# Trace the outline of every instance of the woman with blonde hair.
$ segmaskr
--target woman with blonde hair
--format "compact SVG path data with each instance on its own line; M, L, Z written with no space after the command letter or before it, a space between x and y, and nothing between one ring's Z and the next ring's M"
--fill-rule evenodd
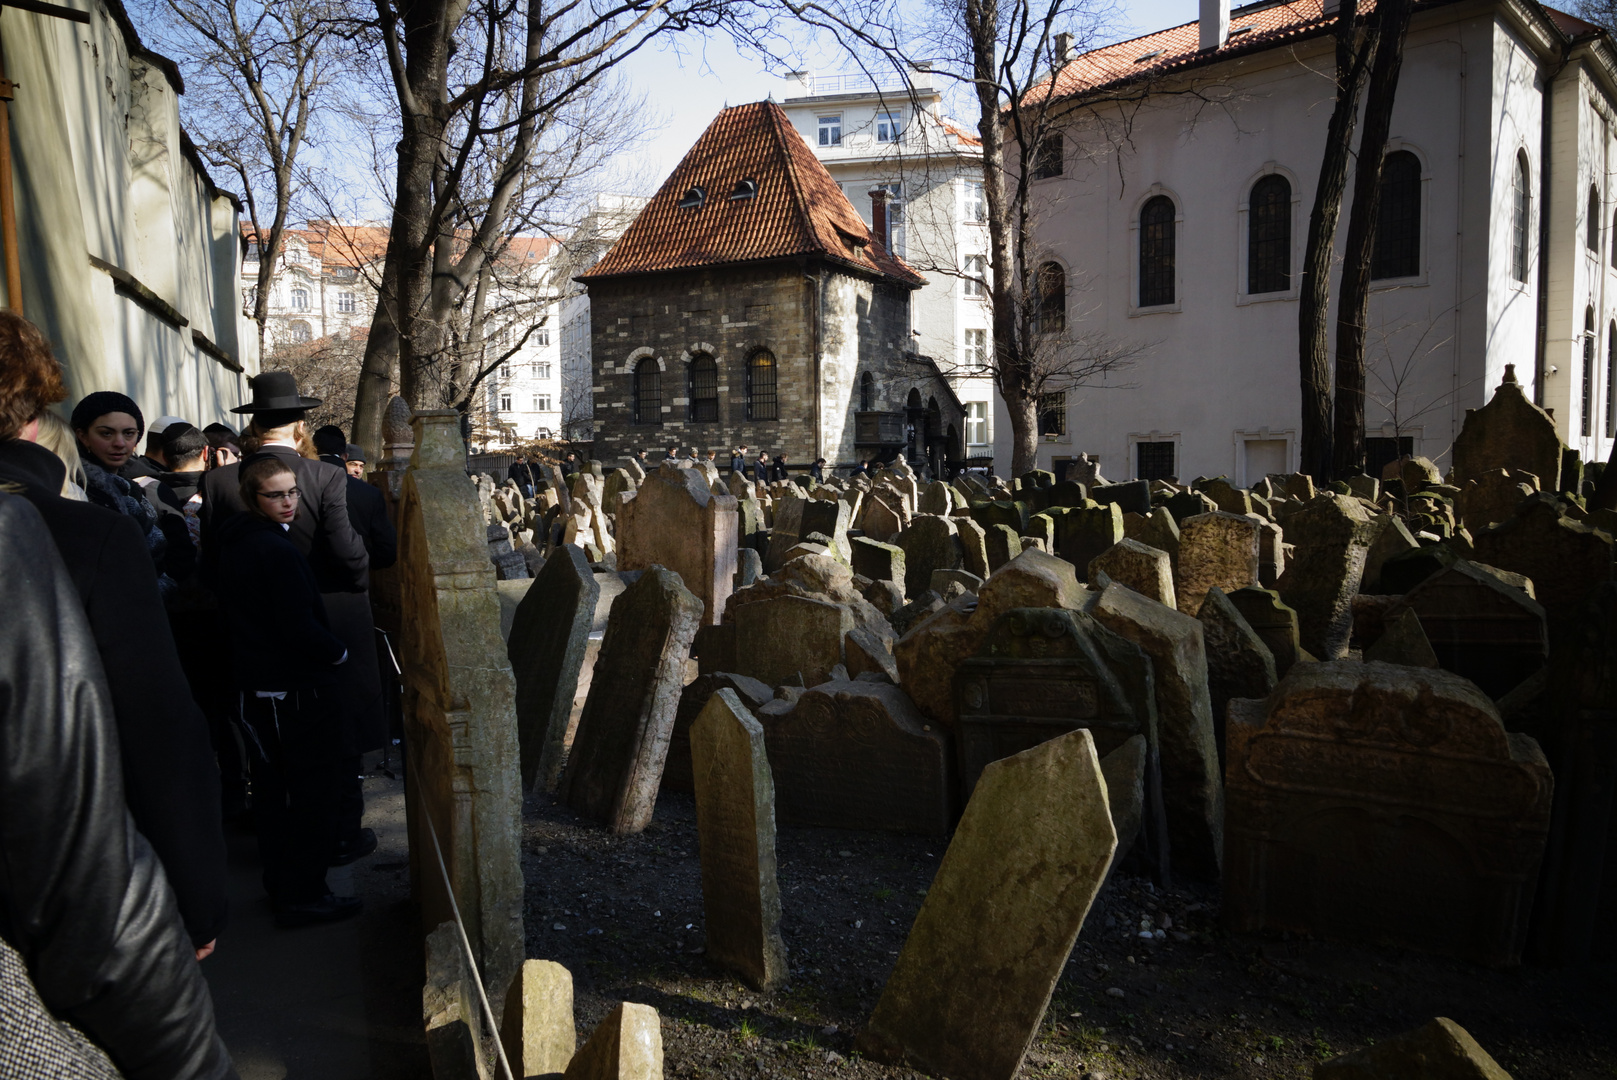
M36 441L61 459L67 470L63 483L61 496L79 501L88 501L85 489L86 478L76 439L70 426L55 413L47 411L40 415Z

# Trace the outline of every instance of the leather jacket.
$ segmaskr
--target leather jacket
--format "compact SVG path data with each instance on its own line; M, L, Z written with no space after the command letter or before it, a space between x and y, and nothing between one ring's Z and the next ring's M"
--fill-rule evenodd
M43 1003L100 1045L129 1080L234 1077L229 1057L215 1029L211 998L158 858L132 824L124 800L117 733L96 647L71 579L37 510L24 498L0 493L0 609L8 613L0 624L0 934L22 955Z

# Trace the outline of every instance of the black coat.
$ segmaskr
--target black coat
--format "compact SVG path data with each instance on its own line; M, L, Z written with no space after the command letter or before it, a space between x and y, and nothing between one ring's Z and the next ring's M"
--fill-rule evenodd
M288 537L308 559L321 592L363 592L368 586L368 559L362 539L353 526L347 506L348 477L343 470L327 463L303 458L290 447L269 444L260 451L282 457L294 472L303 495ZM240 463L209 471L203 485L204 499L201 514L202 557L205 574L213 575L217 551L211 539L227 519L247 510L238 493Z
M347 486L347 502L349 517L354 530L358 533L368 554L370 568L374 570L386 569L395 563L397 554L397 534L387 512L385 498L379 490L365 481L349 476Z
M192 938L199 945L215 938L226 922L226 860L220 817L219 777L205 720L190 691L158 591L155 572L139 527L128 516L58 496L66 467L49 450L24 440L0 440L0 486L27 498L40 511L76 587L96 643L112 700L123 764L123 786L132 816L164 864ZM0 627L17 620L8 612Z
M95 1040L129 1080L208 1080L235 1075L215 1028L210 995L170 889L149 844L131 825L118 765L120 738L93 638L49 531L29 499L0 494L0 608L7 616L0 620L0 932L22 957L45 1006ZM135 543L131 524L113 515L118 533ZM156 594L148 559L137 549L135 563L146 563L149 589ZM217 793L208 817L217 825Z
M219 601L231 631L234 675L238 689L247 692L296 690L337 684L347 648L331 628L311 567L284 528L255 514L239 514L225 521L214 538L219 546L216 578Z
M531 465L525 462L515 462L508 467L508 477L524 488L525 495L527 489L536 487L536 478Z

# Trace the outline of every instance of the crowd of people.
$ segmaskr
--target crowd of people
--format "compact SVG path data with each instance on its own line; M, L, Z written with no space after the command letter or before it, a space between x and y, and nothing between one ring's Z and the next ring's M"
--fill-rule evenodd
M227 922L225 828L235 822L256 831L264 888L278 925L289 929L352 917L362 902L332 893L326 871L374 852L377 837L362 825L361 757L387 738L369 592L369 571L392 565L397 544L381 492L364 481L364 453L333 426L309 432L305 417L320 400L303 396L288 372L265 372L250 381L251 399L231 411L244 417L244 430L165 415L148 424L138 403L119 392L92 392L75 403L65 423L53 409L68 397L63 372L42 332L18 315L0 310L0 605L0 831L0 1013L35 1016L49 1038L0 1037L0 1075L38 1075L32 1054L84 1054L81 1075L101 1075L88 1060L100 1054L130 1077L222 1077L234 1074L216 1033L200 963L215 950Z

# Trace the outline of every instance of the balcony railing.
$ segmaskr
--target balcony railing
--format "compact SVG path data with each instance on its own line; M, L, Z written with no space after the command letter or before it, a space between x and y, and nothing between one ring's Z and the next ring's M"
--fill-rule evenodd
M863 94L892 91L902 94L911 86L918 90L930 90L934 82L931 71L918 69L911 72L908 82L899 72L883 72L875 75L858 72L823 75L809 72L794 73L807 96L816 96Z
M856 411L855 416L855 446L860 447L899 447L906 445L905 414L900 412Z

